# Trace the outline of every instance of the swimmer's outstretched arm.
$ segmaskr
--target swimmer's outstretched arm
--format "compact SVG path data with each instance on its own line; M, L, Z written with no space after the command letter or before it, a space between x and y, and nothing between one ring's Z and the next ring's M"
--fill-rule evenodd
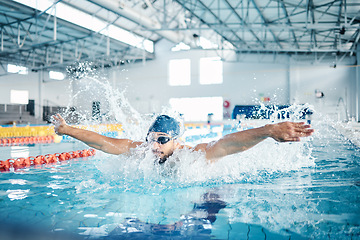
M128 153L131 149L136 147L142 144L142 142L135 142L128 139L118 139L104 136L100 134L90 131L73 127L66 124L65 120L62 118L60 114L55 114L57 115L52 116L52 122L55 126L54 128L55 132L59 135L67 135L72 137L83 142L89 146L96 149L112 154L121 154Z
M307 125L302 122L298 123L292 122L283 122L281 123L273 124L269 124L262 127L251 129L230 134L226 135L217 141L209 143L201 144L197 145L194 149L195 151L199 150L204 151L207 159L212 162L222 157L247 150L266 139L266 138L270 137L279 142L295 142L300 141L300 138L309 136L315 131L309 127L311 125Z

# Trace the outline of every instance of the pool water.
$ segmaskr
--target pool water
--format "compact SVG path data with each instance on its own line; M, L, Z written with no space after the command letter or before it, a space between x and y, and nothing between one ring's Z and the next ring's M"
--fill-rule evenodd
M200 154L194 156L187 152L178 153L182 162L176 169L157 166L147 157L138 157L114 156L99 152L93 157L9 172L0 173L0 229L2 233L1 239L110 239L360 239L360 150L342 136L330 125L314 123L316 131L313 137L306 139L300 143L289 143L279 144L269 139L246 152L227 157L212 165L207 164ZM85 145L76 141L58 144L42 144L38 145L0 148L2 161L10 158L84 149Z

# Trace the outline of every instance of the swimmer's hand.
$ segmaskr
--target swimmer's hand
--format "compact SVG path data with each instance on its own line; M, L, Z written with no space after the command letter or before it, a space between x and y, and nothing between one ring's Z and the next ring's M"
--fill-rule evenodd
M311 136L315 129L311 129L311 126L302 122L280 122L282 123L273 124L269 124L264 127L268 129L269 137L270 137L279 142L299 142L301 137L306 137Z
M62 135L67 135L81 141L91 147L104 152L112 154L126 154L130 152L130 149L133 149L144 143L142 142L135 142L129 139L120 139L108 137L88 130L84 129L77 128L66 124L66 122L59 113L51 117L51 122L55 125L54 129L57 134L61 136Z
M302 121L301 123L291 122L280 122L282 123L270 124L266 125L262 127L250 129L229 134L224 136L218 140L214 142L208 143L202 143L195 146L194 148L195 152L200 150L205 152L205 157L211 162L217 161L219 159L225 156L237 153L242 152L251 148L266 139L270 137L279 142L299 142L301 137L306 137L311 136L314 130L310 128L310 125L306 125Z
M57 135L61 136L65 134L65 129L68 125L67 126L66 122L60 114L56 114L51 117L51 121L54 125L54 130Z

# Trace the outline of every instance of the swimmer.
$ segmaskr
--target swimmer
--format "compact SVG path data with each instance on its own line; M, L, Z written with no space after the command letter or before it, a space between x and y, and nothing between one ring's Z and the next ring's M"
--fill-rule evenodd
M54 130L59 135L67 135L83 142L89 146L107 153L119 155L120 154L129 154L131 150L143 144L150 144L152 151L157 158L159 163L163 163L173 154L175 150L187 148L193 151L202 151L209 162L214 162L225 156L241 152L249 149L268 138L272 138L279 142L298 142L303 137L311 136L314 131L310 126L302 122L285 122L270 124L260 127L237 132L226 135L216 141L208 143L201 143L192 148L181 143L178 139L180 136L180 123L175 119L166 115L162 115L158 116L150 127L147 134L146 142L136 141L129 139L120 139L108 137L102 135L88 130L80 129L67 125L65 121L59 113L52 117L52 122L55 126Z

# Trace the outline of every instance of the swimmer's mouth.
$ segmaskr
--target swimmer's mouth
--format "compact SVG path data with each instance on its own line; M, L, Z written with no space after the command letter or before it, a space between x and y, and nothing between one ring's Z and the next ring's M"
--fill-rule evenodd
M165 158L161 158L160 156L165 153L162 153L164 152L154 150L152 151L154 155L158 156L159 158L158 163L160 164L164 164L162 163L166 162L167 158L163 157Z
M158 155L164 154L163 153L163 152L155 150L152 150L153 154Z
M165 158L161 158L163 159L159 159L158 163L161 164L165 163L167 159Z

